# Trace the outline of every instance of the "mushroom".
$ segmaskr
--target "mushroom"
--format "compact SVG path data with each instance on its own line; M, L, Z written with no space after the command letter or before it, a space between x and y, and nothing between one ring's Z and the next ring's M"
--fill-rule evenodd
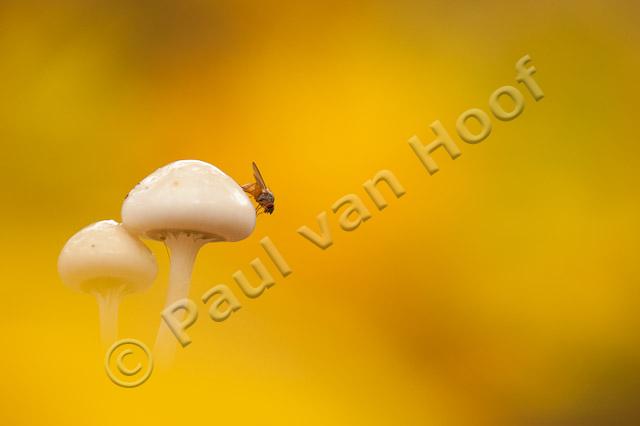
M122 222L129 230L137 235L165 242L170 258L170 273L166 307L188 296L193 265L199 249L208 242L229 241L239 241L249 236L255 227L256 219L255 209L241 187L231 178L213 165L198 160L182 160L167 165L157 170L140 182L128 195L122 207ZM176 342L169 327L161 320L155 346L157 365L168 365L174 357Z
M71 288L94 295L98 301L100 317L100 331L102 343L107 346L117 340L117 323L119 302L124 295L145 289L151 285L157 275L157 266L153 254L140 240L132 235L118 222L111 220L104 220L85 227L70 238L61 251L58 261L58 270L63 282Z

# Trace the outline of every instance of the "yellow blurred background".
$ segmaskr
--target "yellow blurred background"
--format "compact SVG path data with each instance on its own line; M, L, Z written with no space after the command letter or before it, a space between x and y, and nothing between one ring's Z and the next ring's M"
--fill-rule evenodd
M0 123L3 243L0 249L3 267L0 425L224 424L299 425L640 425L640 346L638 309L639 190L637 105L640 100L638 2L624 1L386 1L271 2L267 1L3 1L0 7ZM101 219L120 219L121 200L136 183L158 167L186 157L212 162L240 183L250 181L252 159L259 164L277 199L274 216L259 216L256 231L246 241L205 245L196 262L191 292L200 309L200 320L188 331L194 343L180 351L171 372L156 372L138 389L119 389L105 376L95 300L64 287L56 272L57 255L67 239L83 226ZM295 272L255 300L241 298L243 308L222 323L211 322L199 297L214 284L224 283L237 290L230 275L260 254L259 240L267 235L275 242ZM167 287L167 254L160 242L147 242L160 263L160 275L149 292L128 296L121 305L120 334L152 345ZM506 84L517 86L526 97L524 114L510 122L493 121L493 133L479 145L464 144L455 134L455 119L471 106L488 110L488 95ZM434 138L428 124L440 119L458 143L463 155L453 162L442 149L435 156L442 171L429 177L406 142L415 133L426 143ZM395 173L408 192L379 213L362 190L362 183L386 167ZM329 206L340 197L353 192L364 198L374 217L352 233L341 231ZM335 245L322 252L294 232L304 224L316 229L316 214L329 210ZM529 53L546 97L537 103L515 80L514 62Z

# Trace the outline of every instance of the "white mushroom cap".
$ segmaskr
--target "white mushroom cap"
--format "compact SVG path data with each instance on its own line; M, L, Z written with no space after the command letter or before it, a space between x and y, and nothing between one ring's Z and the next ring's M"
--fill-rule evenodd
M202 238L212 241L237 241L248 237L254 229L256 220L255 208L240 186L230 177L214 166L205 162L194 160L182 160L167 165L155 171L136 186L129 194L122 207L122 219L126 227L134 233L153 239L163 240L169 232L190 232L200 234Z
M150 250L137 238L129 233L122 225L112 220L105 220L87 226L71 237L62 250L58 260L58 267L59 273L64 283L73 288L81 291L90 292L98 290L95 286L116 285L122 287L122 292L127 293L142 290L150 286L154 280L157 273L157 265L154 257Z

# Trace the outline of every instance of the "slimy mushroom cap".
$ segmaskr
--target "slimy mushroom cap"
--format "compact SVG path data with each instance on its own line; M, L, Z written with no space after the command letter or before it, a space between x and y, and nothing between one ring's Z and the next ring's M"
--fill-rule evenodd
M233 179L211 164L196 160L182 160L167 165L155 171L138 184L128 195L122 207L122 218L125 225L131 232L161 241L166 238L167 234L181 232L197 234L203 239L210 241L237 241L248 237L255 227L256 217L253 205L242 189Z
M106 220L95 223L84 228L70 238L62 250L58 260L58 269L63 282L71 288L89 293L103 290L107 287L116 286L120 287L123 294L145 289L151 285L157 273L157 266L154 256L150 251L139 239L132 235L118 222L111 220Z

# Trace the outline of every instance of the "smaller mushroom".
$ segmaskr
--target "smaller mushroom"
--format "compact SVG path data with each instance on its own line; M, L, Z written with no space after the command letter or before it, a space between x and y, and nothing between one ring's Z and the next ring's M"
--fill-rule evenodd
M124 295L148 288L155 279L157 272L157 265L153 254L140 240L132 235L118 222L111 220L104 220L85 227L68 240L61 252L58 261L58 270L63 282L71 288L94 295L98 301L100 317L100 331L102 343L107 346L117 340L117 323L119 302Z

